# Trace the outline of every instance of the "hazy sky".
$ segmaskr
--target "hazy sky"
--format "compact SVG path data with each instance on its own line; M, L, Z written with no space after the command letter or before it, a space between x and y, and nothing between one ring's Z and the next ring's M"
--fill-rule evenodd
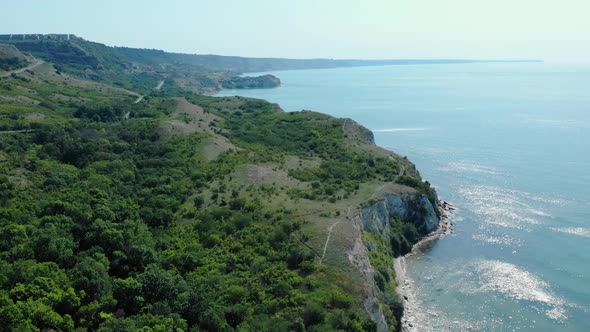
M307 0L166 0L100 0L95 1L65 0L38 0L18 1L0 0L0 33L73 33L87 39L111 45L163 49L169 51L231 55L303 58L315 57L338 58L504 58L538 58L547 60L590 61L590 0Z

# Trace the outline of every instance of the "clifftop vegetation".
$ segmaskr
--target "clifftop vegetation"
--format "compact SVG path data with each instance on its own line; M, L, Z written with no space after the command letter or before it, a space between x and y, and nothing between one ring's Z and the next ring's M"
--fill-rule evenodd
M183 57L156 51L110 48L86 41L14 43L22 51L52 62L0 79L0 307L0 330L123 331L224 331L239 330L286 331L377 331L377 326L365 311L366 288L345 255L346 230L335 228L338 223L344 225L357 210L388 193L424 193L434 202L434 192L409 161L373 145L367 131L352 121L309 111L286 113L267 101L236 97L218 98L193 93L184 89L175 73L183 64L171 65L162 59ZM217 77L219 66L203 65L201 79ZM170 75L161 90L154 89L163 75ZM163 68L153 75L144 71L150 66ZM388 280L388 290L395 289L394 280ZM136 90L147 96L138 100ZM391 330L397 326L391 315Z

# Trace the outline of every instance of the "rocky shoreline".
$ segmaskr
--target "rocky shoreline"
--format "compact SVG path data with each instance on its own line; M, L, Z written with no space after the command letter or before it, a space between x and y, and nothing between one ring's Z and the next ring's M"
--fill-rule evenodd
M418 322L423 321L424 317L419 313L418 308L415 289L412 281L406 277L406 259L419 252L423 252L432 246L435 241L444 236L451 233L453 228L453 224L450 220L454 213L456 208L446 201L441 201L438 207L440 215L439 227L434 231L415 244L412 248L411 252L403 256L394 259L394 266L396 273L397 291L402 301L404 308L404 313L401 320L401 332L413 332L419 330L417 326Z

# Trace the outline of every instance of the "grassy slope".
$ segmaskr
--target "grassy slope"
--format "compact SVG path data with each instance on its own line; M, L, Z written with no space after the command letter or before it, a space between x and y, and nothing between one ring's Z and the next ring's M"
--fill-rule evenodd
M0 59L15 58L22 60L26 60L26 56L20 52L17 48L11 45L5 44L0 44Z
M0 199L1 273L0 314L8 325L23 330L34 328L127 330L160 323L184 328L191 326L207 330L247 329L374 330L363 307L363 290L345 256L347 245L347 222L360 206L387 193L428 191L411 162L368 143L366 130L351 121L312 112L284 113L275 105L257 99L205 97L172 89L152 92L141 103L133 104L136 95L120 86L90 81L57 71L48 63L26 73L0 79L0 160L2 193ZM103 68L122 76L136 69ZM40 292L30 288L48 280L54 280ZM415 189L398 183L402 179L415 179ZM100 70L95 65L78 63L84 71ZM115 62L116 54L106 54L99 62ZM152 280L163 289L158 294L150 291ZM326 245L328 230L332 226L332 240ZM159 61L158 55L141 62ZM84 277L90 270L98 273Z

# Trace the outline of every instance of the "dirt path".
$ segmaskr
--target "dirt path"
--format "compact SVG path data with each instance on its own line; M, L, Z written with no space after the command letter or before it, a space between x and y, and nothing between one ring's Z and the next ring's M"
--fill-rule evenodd
M21 73L27 70L31 70L35 68L44 63L44 60L34 59L34 63L26 67L3 73L0 74L0 77L4 77L9 76L13 74L16 74Z
M139 97L132 103L137 104L139 103L144 99L145 95L143 95L135 94ZM160 90L164 84L165 81L160 81L156 87L155 86L155 90Z
M341 220L334 222L333 224L328 227L328 234L324 245L322 254L319 260L320 265L321 264L325 256L332 233L335 227L343 221ZM374 199L377 194L385 187L385 184L376 189L375 191L372 195L369 200L370 200ZM352 207L348 207L346 218L348 220L352 219L351 218L350 213Z
M328 229L328 234L326 239L321 257L319 259L319 264L321 264L326 254L327 249L331 236L332 233L334 229L338 224L342 222L342 220L339 220L330 225ZM346 216L346 220L350 220L351 218L350 214L351 208L352 207L348 207Z
M377 194L385 187L385 184L382 185L376 190L375 191L369 199L369 201L374 199Z
M325 256L329 242L330 238L334 228L341 222L341 220L333 223L328 229L328 233L323 250L322 256L321 256L319 260L319 264L321 264Z
M141 95L132 103L137 104L143 100L144 96L145 95Z

